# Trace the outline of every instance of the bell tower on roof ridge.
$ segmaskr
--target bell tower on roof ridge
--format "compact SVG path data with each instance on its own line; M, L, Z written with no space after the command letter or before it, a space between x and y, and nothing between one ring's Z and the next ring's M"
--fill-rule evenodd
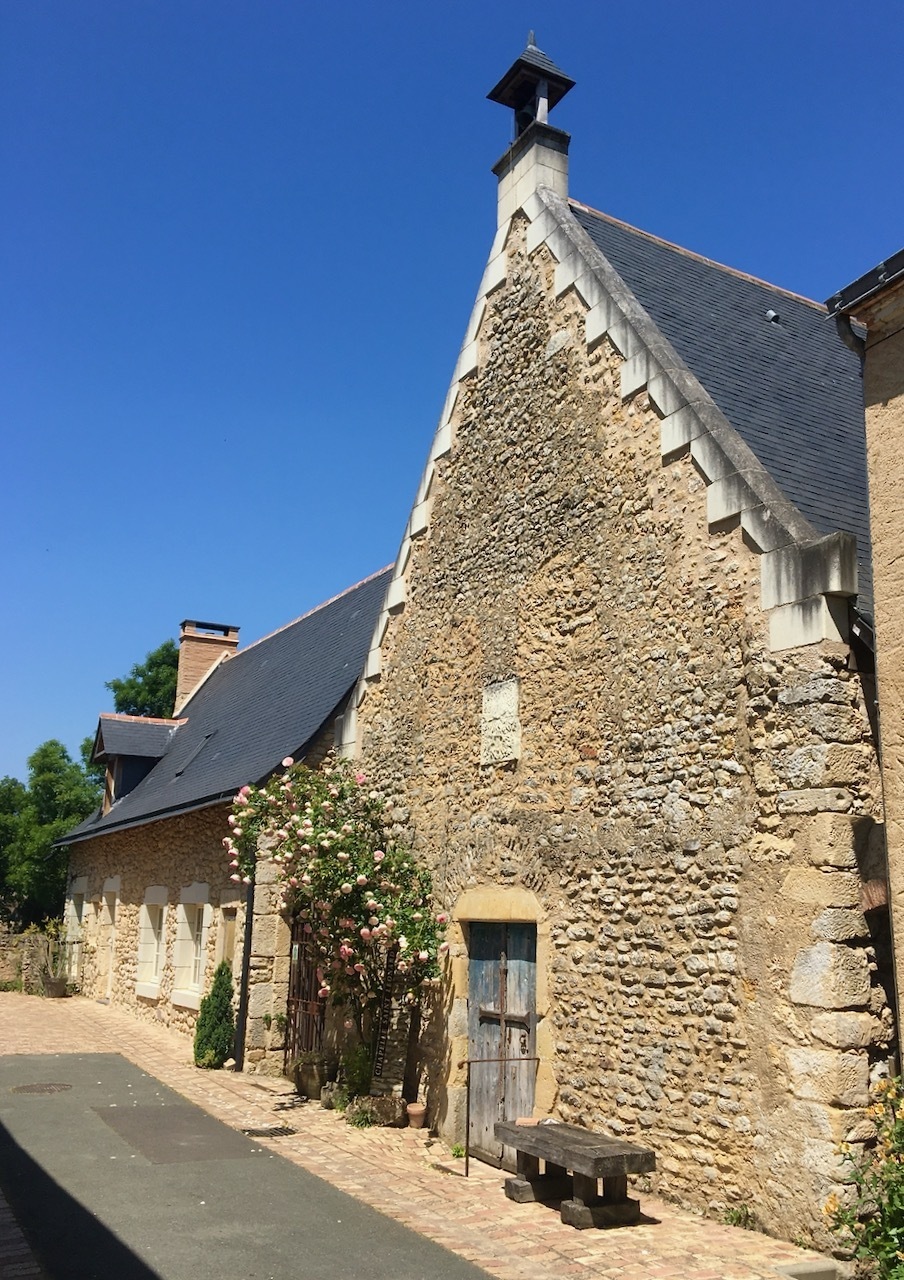
M571 135L548 124L548 114L575 84L536 44L534 34L531 30L526 48L488 95L488 99L513 109L515 138L510 147L493 168L498 180L498 224L502 225L540 187L548 187L564 198L568 195L568 149Z

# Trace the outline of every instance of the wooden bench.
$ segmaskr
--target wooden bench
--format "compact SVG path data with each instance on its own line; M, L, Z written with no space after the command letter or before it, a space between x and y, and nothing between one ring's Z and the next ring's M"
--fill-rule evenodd
M580 1229L631 1224L639 1220L639 1201L627 1196L627 1175L655 1171L655 1155L651 1150L575 1126L557 1122L544 1122L534 1125L495 1123L495 1135L502 1143L516 1149L518 1176L505 1180L506 1197L518 1202L561 1200L561 1220ZM542 1158L545 1172L540 1174L539 1162ZM603 1193L599 1195L599 1179L603 1181Z

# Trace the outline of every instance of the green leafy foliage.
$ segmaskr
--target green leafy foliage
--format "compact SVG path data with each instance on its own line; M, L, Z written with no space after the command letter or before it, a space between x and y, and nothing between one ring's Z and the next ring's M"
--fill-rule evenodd
M343 1079L352 1097L369 1095L373 1066L373 1055L368 1045L358 1044L343 1054L341 1059Z
M59 741L51 739L39 746L29 759L27 785L12 777L0 778L0 917L20 927L41 923L60 913L64 899L68 858L66 849L53 849L53 843L95 810L100 798L100 790L81 765L71 759L66 749Z
M229 964L224 961L215 970L211 990L201 1001L194 1042L194 1060L197 1067L219 1069L232 1056L235 1036L235 1024L233 1006L233 980Z
M829 1224L846 1248L852 1249L855 1257L872 1263L877 1280L904 1280L904 1109L904 1089L900 1078L880 1080L873 1090L875 1100L867 1112L877 1129L875 1143L868 1146L842 1144L840 1149L852 1193L843 1199L833 1193L823 1205Z
M421 982L438 974L445 915L433 912L430 873L418 865L408 849L389 838L390 805L349 762L329 757L319 772L289 760L262 787L242 786L228 819L231 830L224 840L234 882L251 882L261 847L277 866L281 908L300 919L318 960L319 996L349 1010L346 1031L356 1028L361 1041L368 1044L386 976L388 957L392 952L398 983L411 1003L417 1002Z
M119 713L158 718L172 717L175 700L178 665L178 645L171 639L167 639L157 648L147 654L143 662L135 664L126 677L106 682L105 687L113 693L115 711Z

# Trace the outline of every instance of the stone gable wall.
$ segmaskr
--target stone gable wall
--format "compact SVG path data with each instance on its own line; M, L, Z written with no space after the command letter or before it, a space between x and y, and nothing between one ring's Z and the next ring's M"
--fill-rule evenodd
M453 418L454 449L435 464L429 528L412 542L404 608L392 620L382 645L380 679L369 683L358 713L363 759L399 805L400 824L433 868L438 898L453 915L461 895L505 886L531 891L540 905L547 968L537 1041L545 1082L537 1103L564 1119L644 1140L658 1152L658 1187L713 1211L745 1202L768 1228L789 1235L822 1231L819 1207L840 1174L833 1141L864 1139L867 1075L887 1053L892 1024L881 981L882 911L861 912L862 881L882 878L875 761L861 683L844 646L825 643L771 655L756 556L736 528L708 529L704 483L688 455L662 463L658 416L643 391L624 402L620 393L621 357L607 339L587 352L583 327L586 308L573 289L555 299L553 262L544 245L528 256L518 217L509 236L508 278L486 301L477 372L462 382ZM466 932L452 928L451 1013L431 1007L424 1068L442 1128L461 1140L463 1075L452 1065L466 1057ZM485 688L517 679L520 746L511 762L481 765Z

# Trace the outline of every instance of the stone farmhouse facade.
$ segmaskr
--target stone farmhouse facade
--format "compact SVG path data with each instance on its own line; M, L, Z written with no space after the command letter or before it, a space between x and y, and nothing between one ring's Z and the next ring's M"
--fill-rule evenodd
M107 792L103 807L68 836L70 868L66 909L69 937L75 942L81 992L128 1007L137 1016L193 1033L200 1001L220 960L232 964L246 1034L239 1049L246 1069L282 1069L282 1021L271 1022L271 1010L286 1010L290 963L289 926L275 914L271 878L263 867L252 895L232 880L222 842L233 795L247 782L262 782L288 755L316 766L333 744L333 731L358 677L388 577L385 572L368 579L278 631L236 653L238 629L193 622L182 623L176 714L170 722L104 714L98 726L93 758L107 763Z
M493 1136L493 1119L545 1114L642 1141L657 1152L657 1189L713 1212L748 1204L768 1231L825 1240L821 1204L845 1179L836 1144L869 1141L869 1081L896 1067L895 989L875 708L872 564L859 352L840 340L823 307L633 229L569 197L567 134L549 124L549 112L573 84L532 42L489 96L514 111L517 138L498 163L498 228L396 564L338 599L361 603L341 672L318 702L314 644L333 644L328 626L311 635L304 665L273 693L264 674L241 694L244 661L272 639L220 660L165 728L173 743L132 791L73 834L70 911L85 939L85 989L189 1029L197 1004L184 1001L188 960L197 995L218 956L236 954L247 931L218 848L226 802L241 783L266 777L285 753L314 760L329 744L358 759L394 801L400 831L432 869L438 906L450 916L448 971L426 1001L417 1064L431 1122L451 1141L463 1141L469 1105L471 1146L487 1160L507 1159ZM262 863L251 946L246 1069L277 1070L280 1046L265 1025L285 1009L291 934L274 909ZM160 808L179 762L228 733L231 770L217 793ZM254 755L255 699L270 707L296 685L292 727ZM162 954L157 996L148 989L148 965ZM233 692L206 713L204 702L231 679Z

